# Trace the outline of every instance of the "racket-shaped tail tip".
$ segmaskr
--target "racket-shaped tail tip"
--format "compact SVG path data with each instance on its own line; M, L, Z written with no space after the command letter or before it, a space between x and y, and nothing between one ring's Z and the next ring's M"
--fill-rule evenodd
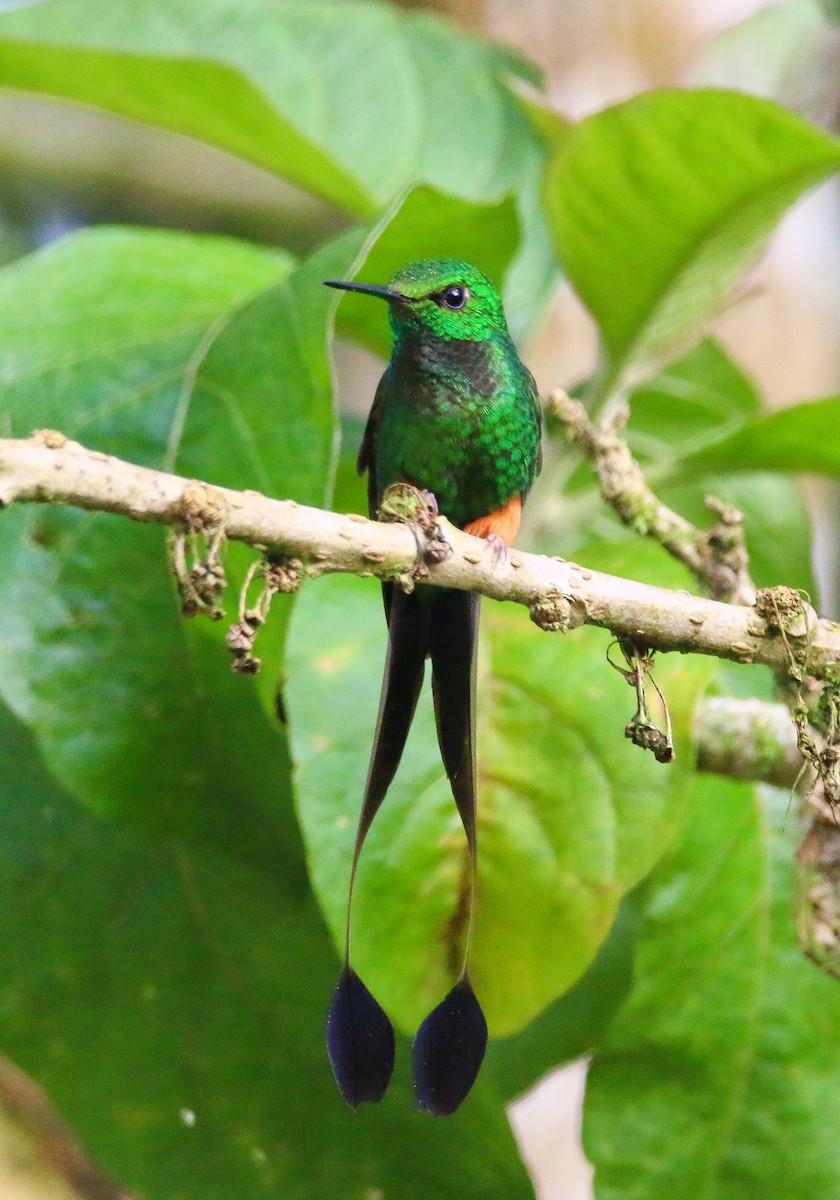
M415 1038L413 1049L413 1064L416 1101L419 1107L436 1115L449 1115L456 1111L472 1088L484 1057L488 1037L485 1017L467 977L458 982L445 998L423 1022Z
M345 966L334 993L327 1020L326 1037L328 1056L339 1089L344 1099L354 1110L362 1103L379 1101L386 1091L393 1071L395 1056L395 1040L393 1028L387 1015L353 969Z

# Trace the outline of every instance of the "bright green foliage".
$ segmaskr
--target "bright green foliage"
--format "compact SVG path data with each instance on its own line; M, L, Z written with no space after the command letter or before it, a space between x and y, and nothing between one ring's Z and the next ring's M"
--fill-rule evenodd
M546 229L537 198L542 159L540 143L504 78L536 83L539 72L509 51L454 33L428 14L400 15L386 4L321 0L147 0L138 5L128 0L49 0L26 10L0 15L0 85L74 100L197 138L233 152L295 183L358 218L370 218L416 181L429 183L465 199L484 202L515 191L527 234L510 288L514 306L537 316L553 279Z
M668 356L706 320L759 251L782 212L807 189L840 167L840 144L773 103L727 91L660 92L642 95L587 119L560 145L546 176L546 200L558 255L571 281L599 325L603 351L595 392L601 399L620 381L626 382Z
M245 858L276 856L287 833L276 825L286 785L276 774L270 795L256 785L266 769L243 744L240 764L219 764L213 728L230 704L222 694L215 714L207 703L205 672L218 657L218 640L180 620L164 558L161 531L127 525L116 538L113 517L23 508L0 523L0 592L4 616L0 636L3 697L35 728L55 775L100 812L195 840L214 842ZM208 349L234 315L270 293L290 268L289 260L227 242L172 234L107 230L87 233L7 269L0 277L0 304L12 317L3 324L0 349L5 365L4 409L7 433L25 437L34 425L51 426L145 465L180 467L240 482L261 476L273 486L283 485L282 471L256 463L241 439L249 396L240 372L204 388L197 378ZM239 690L242 724L263 720L253 698ZM203 428L214 426L223 454L202 452ZM314 471L307 490L314 501L324 490ZM329 454L329 422L320 432L322 458ZM237 399L226 410L225 387ZM326 380L321 405L330 403Z
M289 831L284 862L266 870L248 869L221 855L133 831L87 814L46 775L31 737L0 705L0 967L3 977L3 1049L44 1084L91 1150L133 1193L184 1200L309 1200L312 1196L364 1200L378 1192L420 1200L459 1200L466 1177L487 1200L525 1200L531 1192L503 1112L502 1097L489 1079L478 1081L468 1109L447 1122L433 1122L414 1110L407 1067L409 1047L401 1042L396 1077L384 1105L355 1119L337 1095L323 1048L323 1017L335 976L335 960L312 896L303 885L303 862L298 840ZM270 731L254 721L246 750L265 756L273 740ZM180 797L174 788L164 798L174 810Z
M255 647L265 666L256 682L229 672L222 624L182 619L158 529L76 512L14 505L0 515L0 953L2 1047L46 1088L107 1170L149 1200L343 1200L526 1197L531 1193L502 1105L568 1056L594 1054L585 1125L599 1199L821 1200L839 1191L831 1111L839 1086L840 989L798 956L788 887L797 819L745 786L696 778L688 729L704 686L769 695L764 673L685 658L659 658L654 671L674 717L679 760L664 768L622 738L635 695L605 661L608 636L593 629L546 637L521 610L484 603L479 689L479 892L473 978L498 1040L471 1099L446 1123L413 1112L403 1041L394 1086L381 1107L352 1118L335 1092L322 1042L386 640L377 586L356 578L323 579L278 602ZM599 407L630 396L629 440L658 493L698 523L709 491L743 508L755 580L813 588L797 472L839 473L840 402L834 397L768 416L753 385L702 328L794 199L840 164L835 140L771 102L721 90L651 93L572 125L507 85L538 76L510 53L384 3L266 0L51 0L0 14L0 86L81 103L207 142L264 168L334 206L340 234L303 259L218 237L106 228L79 234L0 271L0 438L52 426L96 449L218 483L329 505L337 455L329 345L337 300L322 278L386 280L411 259L453 257L473 263L501 287L515 340L533 327L561 267L599 325L600 368L582 390ZM364 848L354 912L354 956L366 980L408 1032L451 981L455 909L465 861L463 835L442 771L426 697L399 774ZM586 468L550 433L546 469L531 494L523 542L617 574L680 588L694 583L607 513ZM340 332L381 353L390 344L384 305L347 295L337 312ZM364 494L352 470L360 428L339 449L337 505L361 509ZM229 547L228 620L250 554Z
M3 53L0 77L4 85L75 100L194 136L240 155L359 215L368 216L415 179L433 183L475 200L513 185L524 166L537 162L518 106L502 83L486 84L504 70L533 82L537 73L509 52L450 33L426 15L405 19L383 4L250 0L220 0L200 7L190 0L154 0L139 7L118 2L103 9L95 0L50 0L31 9L3 15L0 26ZM388 137L379 137L384 106L388 114ZM461 114L457 125L446 118L452 110Z
M634 990L608 1035L592 1070L585 1130L586 1147L599 1173L598 1196L608 1200L665 1195L684 1197L703 1195L718 1200L751 1200L770 1195L780 1200L836 1194L840 1183L840 1163L827 1111L840 1083L840 1012L836 982L805 961L795 942L790 891L797 822L783 793L756 794L751 787L715 780L699 786L692 816L680 843L651 879L639 934Z
M750 469L823 472L833 476L840 475L840 398L831 397L772 414L751 422L744 428L713 442L683 464L683 471L694 473L710 466L717 471L728 471L746 467Z

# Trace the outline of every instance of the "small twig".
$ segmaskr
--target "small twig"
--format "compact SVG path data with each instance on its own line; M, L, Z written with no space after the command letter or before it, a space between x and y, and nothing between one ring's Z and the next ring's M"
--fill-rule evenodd
M705 580L714 599L727 600L732 604L751 605L755 602L756 590L749 573L749 557L746 545L743 513L737 508L711 495L705 497L705 506L719 518L707 532L698 532L698 545L707 563Z
M756 592L748 573L748 562L741 513L711 497L705 501L718 515L719 519L710 531L703 532L659 500L650 488L627 443L617 433L628 417L626 408L614 412L607 423L597 425L592 422L584 406L561 389L555 389L548 396L545 409L563 424L567 437L594 465L602 494L623 522L640 535L652 537L688 568L715 599L743 605L752 604Z
M298 589L303 577L303 565L300 560L283 557L270 560L261 557L250 564L240 591L238 606L238 622L231 625L226 636L226 643L233 656L232 667L234 671L245 674L258 674L262 661L252 653L258 632L267 621L273 599L279 593L292 593ZM253 605L248 606L248 592L256 577L262 578L262 587Z
M619 672L636 692L636 713L624 729L625 737L641 748L651 751L658 762L667 764L673 762L675 757L669 709L662 693L652 675L654 660L653 652L638 645L630 639L617 639L627 665L626 669L611 660L608 647L607 660L612 667ZM667 728L662 730L652 721L647 705L645 681L649 677L662 704Z
M220 620L224 615L218 601L227 583L223 562L225 535L222 523L225 513L225 505L218 493L197 481L192 481L182 496L178 520L171 532L167 543L171 567L181 599L183 616L194 616L202 612L214 620ZM188 567L186 550L188 542L190 549L190 564Z
M810 615L812 611L806 595L790 588L760 589L756 599L756 610L763 618L767 626L781 638L788 660L782 676L787 682L792 695L789 702L799 750L803 761L814 768L824 802L835 812L840 804L840 682L832 673L820 684L807 672L813 627Z

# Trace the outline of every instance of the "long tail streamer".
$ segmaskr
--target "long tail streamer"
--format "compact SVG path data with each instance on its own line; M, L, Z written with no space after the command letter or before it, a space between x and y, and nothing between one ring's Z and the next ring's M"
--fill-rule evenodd
M345 933L345 961L326 1024L328 1053L340 1092L351 1106L381 1099L389 1083L394 1063L394 1032L388 1017L350 965L350 931L352 899L360 854L367 834L399 765L423 681L426 656L431 657L434 706L441 754L467 838L469 858L466 935L461 973L453 989L423 1022L414 1041L413 1056L416 1101L420 1107L441 1116L456 1111L475 1081L486 1049L487 1026L468 977L476 882L475 716L475 680L480 598L474 594L445 590L430 592L426 589L407 595L389 585L384 595L389 622L389 640L377 726L352 863Z

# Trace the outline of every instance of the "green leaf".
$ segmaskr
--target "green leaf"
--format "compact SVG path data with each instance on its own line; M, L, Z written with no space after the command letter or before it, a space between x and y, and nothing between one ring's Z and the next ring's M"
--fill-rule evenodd
M56 427L74 438L103 438L100 448L117 453L137 441L130 416L148 427L145 440L136 448L143 463L160 464L165 453L168 425L181 394L182 377L188 363L199 369L205 340L209 346L237 310L287 276L294 265L289 257L228 239L177 233L116 228L100 228L80 233L14 263L0 271L0 303L5 314L1 331L3 436L27 436L35 425Z
M751 574L759 586L772 586L781 580L813 593L809 538L802 533L809 528L809 518L797 482L774 473L743 474L747 461L732 458L730 474L718 469L715 447L729 436L739 441L760 415L760 398L749 380L714 341L705 340L687 355L633 392L630 398L631 416L627 431L628 442L642 464L648 480L662 500L701 529L707 527L713 519L705 500L710 494L743 511Z
M788 795L772 793L765 807L750 787L718 779L700 782L695 813L682 841L652 880L637 947L635 989L591 1067L584 1126L586 1150L595 1167L599 1200L657 1196L705 1196L712 1200L752 1200L771 1195L779 1200L806 1200L838 1193L840 1164L826 1106L840 1085L840 995L836 983L804 960L796 944L790 885L796 821L787 815Z
M578 981L564 994L515 1035L491 1042L488 1049L487 1067L509 1100L525 1092L558 1066L590 1053L598 1043L632 988L635 942L638 920L638 903L635 890L623 899L609 933L592 962Z
M445 1123L426 1120L412 1105L408 1045L399 1043L396 1077L383 1104L353 1117L338 1095L325 1054L323 1022L338 966L311 895L296 885L303 867L299 843L288 846L296 871L255 872L216 855L108 824L80 810L47 776L28 732L0 705L0 970L3 976L3 1048L42 1084L103 1168L138 1195L183 1200L324 1200L325 1196L364 1200L376 1194L416 1200L456 1200L467 1192L494 1200L523 1200L532 1195L496 1090L482 1078L462 1111Z
M425 181L472 199L483 199L520 184L523 171L533 176L539 159L526 121L500 76L510 73L533 82L535 71L508 51L461 35L426 14L402 15L386 5L365 3L278 3L268 0L148 0L142 6L115 0L104 9L94 0L49 0L34 7L0 16L0 85L66 98L196 137L246 158L359 215L368 216L414 181Z
M821 400L800 404L759 418L687 457L681 465L681 473L689 476L706 469L721 471L769 470L803 472L819 472L834 476L840 474L840 397L830 397Z
M733 457L721 470L715 448L729 437L744 445L744 431L762 422L761 401L752 383L715 342L705 340L684 358L632 393L628 440L644 467L647 479L666 503L702 529L714 519L705 501L710 494L743 512L751 575L759 586L773 586L781 580L813 593L810 538L802 532L810 529L810 520L798 483L782 475L763 472L748 473L749 461Z
M707 666L676 658L657 668L657 680L667 694L680 741L681 765L666 769L622 738L634 708L630 688L604 661L605 639L590 629L557 640L541 637L521 610L485 604L479 688L479 896L471 975L494 1034L512 1033L575 982L603 943L622 896L648 872L680 824L690 752L684 734L694 697L707 678ZM290 632L287 691L295 762L297 802L314 886L337 944L341 941L353 842L376 716L385 644L384 624L377 590L356 579L335 577L301 593ZM428 696L418 710L402 766L366 842L354 896L353 961L371 990L403 1027L409 1030L445 994L460 950L454 919L464 878L466 845L441 767Z
M536 69L506 49L461 34L427 13L402 13L389 5L318 0L147 0L139 6L127 0L112 0L105 11L96 0L47 0L30 8L0 15L0 86L63 98L194 137L234 153L289 180L358 217L371 219L417 183L427 183L466 201L485 203L515 193L524 239L505 292L513 333L521 339L544 311L557 277L539 194L545 149L508 84L513 79L538 84ZM491 222L485 245L489 246L496 230Z
M587 118L573 130L546 170L545 195L550 225L560 263L599 326L603 355L593 391L597 400L645 373L697 332L760 249L779 216L802 193L840 167L840 147L832 138L771 102L729 91L654 91Z
M742 427L745 421L759 413L761 401L754 385L716 341L705 338L688 353L633 390L629 398L630 417L626 434L634 453L646 467L652 466L659 476L663 473L663 462L684 457L700 447Z
M0 335L0 374L9 433L25 434L34 426L57 426L95 448L234 486L254 486L309 502L324 502L331 465L333 429L326 337L332 297L319 283L324 273L352 268L360 237L327 249L289 275L289 260L223 240L106 229L81 235L10 267L0 277L0 302L9 316ZM3 696L35 730L47 763L66 787L99 812L186 840L210 843L245 861L283 862L292 824L288 756L284 737L262 710L252 682L230 673L220 627L182 620L165 560L162 531L107 516L31 509L6 513L0 525L0 656ZM263 639L271 664L268 687L276 678L287 604Z

